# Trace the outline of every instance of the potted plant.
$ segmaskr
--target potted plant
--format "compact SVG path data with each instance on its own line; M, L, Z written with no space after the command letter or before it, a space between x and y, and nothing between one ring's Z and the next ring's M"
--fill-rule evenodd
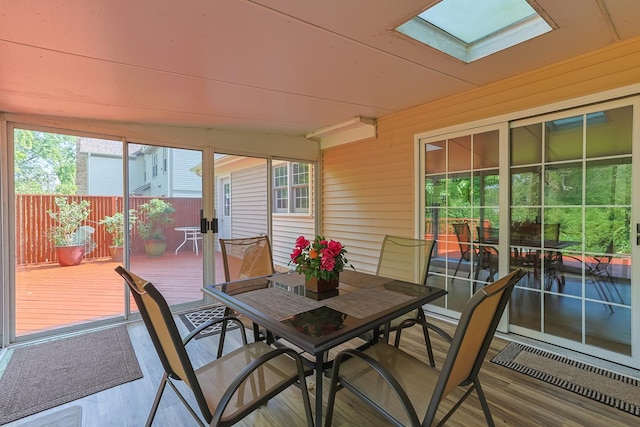
M69 203L66 197L56 197L54 201L58 211L50 210L46 211L56 223L49 232L49 236L55 247L58 263L62 266L67 266L76 265L80 263L85 254L90 252L97 246L91 237L95 228L83 224L88 218L90 211L90 202L85 200Z
M138 232L145 244L145 249L147 256L152 257L162 256L166 248L166 240L164 235L164 231L167 226L173 223L172 214L176 211L171 204L159 199L151 199L150 201L138 207Z
M114 261L119 262L123 260L124 230L124 216L122 212L117 212L112 216L107 216L99 222L104 225L107 232L111 234L112 240L110 247L111 259ZM137 212L133 209L129 209L129 231L131 231L137 219Z
M305 276L305 286L310 290L317 293L326 292L337 288L339 284L339 273L343 270L345 265L350 266L354 271L355 269L348 261L345 255L347 251L341 243L333 240L328 240L321 236L316 236L313 242L308 240L303 236L299 236L296 241L295 246L290 256L290 263L295 264L295 271Z

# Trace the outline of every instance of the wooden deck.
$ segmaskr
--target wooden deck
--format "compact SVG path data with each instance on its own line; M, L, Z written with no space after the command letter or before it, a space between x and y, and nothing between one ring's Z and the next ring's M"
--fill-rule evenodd
M16 317L16 337L62 327L124 316L124 299L129 297L128 291L119 275L113 270L120 264L109 259L85 260L78 266L61 267L57 264L47 264L17 268L16 274L16 293L15 297ZM203 256L189 251L177 253L167 252L163 257L151 258L144 256L134 256L131 260L131 271L155 284L160 290L171 305L200 300L204 297L201 291L203 283ZM220 253L216 252L216 264L218 272L217 281L225 281Z

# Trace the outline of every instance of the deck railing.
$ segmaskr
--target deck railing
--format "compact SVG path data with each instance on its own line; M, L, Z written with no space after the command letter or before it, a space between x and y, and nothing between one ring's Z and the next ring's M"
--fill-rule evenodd
M85 255L85 259L101 258L110 256L109 246L112 238L100 221L106 217L123 211L123 197L115 196L26 195L16 195L16 265L38 264L56 261L55 248L49 237L49 233L55 223L48 213L49 210L57 211L54 199L61 196L67 198L68 202L79 202L83 200L89 200L91 211L85 225L92 226L96 230L92 237L97 245L96 249L90 253ZM168 251L178 246L184 238L184 233L175 231L174 227L199 225L200 210L202 206L201 198L157 197L130 196L129 201L130 209L137 209L139 205L145 203L154 198L161 199L172 204L176 211L173 215L174 223L165 230ZM130 249L132 254L144 254L144 243L138 235L135 225L131 235Z

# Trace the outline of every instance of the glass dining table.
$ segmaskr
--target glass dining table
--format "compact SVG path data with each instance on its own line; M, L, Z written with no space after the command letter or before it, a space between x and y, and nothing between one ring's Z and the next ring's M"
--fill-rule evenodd
M373 342L378 339L379 332L384 325L394 319L446 295L445 289L406 282L359 272L345 270L341 272L338 289L317 294L304 287L304 276L294 272L275 274L261 277L204 286L203 292L226 305L268 331L268 337L277 337L295 346L309 355L314 369L316 394L315 411L316 425L322 425L322 382L324 371L332 366L327 356L330 350L355 338L363 336L372 331Z

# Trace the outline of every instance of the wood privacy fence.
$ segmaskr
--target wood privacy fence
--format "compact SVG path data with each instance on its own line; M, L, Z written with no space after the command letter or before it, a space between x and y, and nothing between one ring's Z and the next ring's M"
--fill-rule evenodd
M118 212L123 212L123 197L113 196L80 196L58 195L16 195L16 265L23 265L53 262L57 261L54 247L49 237L50 230L56 224L48 213L49 210L58 211L54 199L61 196L67 198L69 203L86 200L90 202L90 211L89 217L85 224L94 228L95 232L92 237L97 245L96 249L90 253L85 255L85 259L101 258L110 256L109 246L112 240L111 236L99 222L107 216L111 216ZM199 198L149 197L130 196L129 201L130 209L134 209L154 198L161 199L171 204L177 210L173 215L174 223L165 229L165 235L167 239L167 252L173 251L183 240L184 236L183 232L174 231L174 227L187 226L199 226L202 202ZM144 244L137 232L137 225L132 230L130 246L132 254L144 254ZM190 244L186 249L191 250Z

